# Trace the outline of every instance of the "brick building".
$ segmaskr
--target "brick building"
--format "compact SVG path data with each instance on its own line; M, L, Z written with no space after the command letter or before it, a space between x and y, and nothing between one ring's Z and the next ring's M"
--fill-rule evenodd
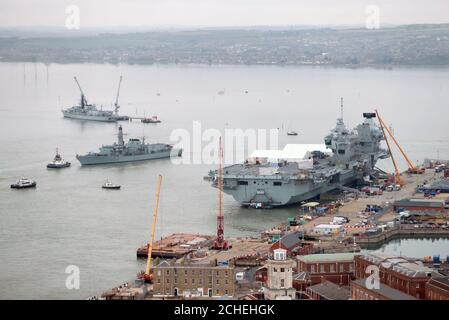
M296 257L297 261L297 268L298 272L308 272L310 279L310 284L312 285L323 282L325 280L332 282L339 285L348 285L353 277L354 269L354 259L355 253L332 253L328 254L315 254L299 256Z
M189 261L184 261L179 263L174 261L169 262L165 261L155 267L153 271L153 291L155 295L168 296L176 297L177 296L200 296L218 297L226 295L232 297L235 293L235 285L234 268L232 265L228 266L217 266L213 263L209 264L204 264L192 263Z
M354 258L355 272L355 277L358 279L363 279L369 276L372 273L367 273L367 268L372 265L377 266L379 271L379 278L380 282L392 288L422 300L425 298L426 284L432 276L436 276L439 274L425 266L419 261L398 257L392 257L378 253L370 253L368 254L359 255Z
M306 295L312 300L348 300L350 297L350 291L347 287L343 287L335 284L329 281L324 281L324 282L317 284L311 286L306 289Z
M449 300L449 277L447 276L445 277L436 277L431 279L426 285L426 299L429 300Z
M283 236L277 241L271 245L270 251L272 252L277 249L283 249L287 250L287 255L290 256L302 255L311 253L313 249L313 243L309 243L302 241L303 236L303 232L296 231L287 234Z
M366 279L359 279L351 282L351 299L354 300L418 300L414 297L392 288L384 284L380 283L378 288L368 288L366 284Z

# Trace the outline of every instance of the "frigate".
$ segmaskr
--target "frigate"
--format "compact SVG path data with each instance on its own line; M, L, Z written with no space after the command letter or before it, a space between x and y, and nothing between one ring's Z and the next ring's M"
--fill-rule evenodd
M76 155L76 157L82 165L91 165L115 163L128 162L174 157L178 157L182 155L182 149L173 148L173 146L169 144L159 143L149 144L145 143L145 139L143 136L142 140L135 138L131 138L126 144L123 137L124 136L122 126L119 126L118 133L118 142L111 145L104 145L100 147L99 152L90 152L85 155Z
M81 120L97 121L106 122L116 122L120 120L128 120L130 117L118 115L118 111L120 107L118 101L119 94L122 77L120 77L119 85L115 105L115 110L113 111L98 109L96 105L88 103L85 95L76 77L74 77L75 81L79 88L81 95L80 102L79 104L66 109L62 110L64 117L69 118Z
M213 187L217 187L218 180L222 180L222 187L224 192L234 197L241 205L259 208L282 206L291 204L318 197L322 194L347 186L363 179L374 172L376 163L380 159L389 158L388 152L381 148L381 142L384 138L379 126L374 121L376 113L363 113L364 121L352 130L347 130L342 117L338 118L336 126L324 139L323 149L317 150L307 150L300 155L284 155L265 157L248 158L244 163L227 166L223 169L223 179L217 179L218 170L210 170L208 177Z

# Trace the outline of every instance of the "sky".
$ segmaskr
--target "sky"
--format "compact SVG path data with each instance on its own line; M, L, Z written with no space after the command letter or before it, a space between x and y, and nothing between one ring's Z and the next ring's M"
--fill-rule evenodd
M75 5L79 10L79 27L112 27L121 26L125 27L148 26L258 26L315 25L365 25L368 15L373 14L369 6L377 6L380 25L387 24L444 23L449 22L449 0L308 0L0 0L0 27L37 26L65 27L67 18L66 8L71 5Z

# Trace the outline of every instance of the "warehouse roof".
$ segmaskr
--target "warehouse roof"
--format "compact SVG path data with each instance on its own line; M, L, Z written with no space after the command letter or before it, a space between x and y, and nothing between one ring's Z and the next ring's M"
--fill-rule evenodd
M350 261L354 260L354 256L361 254L359 253L349 253L345 252L347 253L336 253L318 254L314 254L298 256L297 257L298 260L308 263L329 262L333 262Z
M327 300L348 300L350 297L350 291L349 289L345 287L341 287L333 283L328 281L324 281L324 282L311 286L307 289L317 294Z
M416 207L416 206L420 207L439 208L444 206L444 200L437 200L417 199L403 199L394 202L394 206L399 207Z

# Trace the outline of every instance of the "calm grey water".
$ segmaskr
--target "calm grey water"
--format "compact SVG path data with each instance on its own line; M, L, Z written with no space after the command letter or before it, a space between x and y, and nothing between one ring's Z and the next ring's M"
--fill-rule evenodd
M148 239L157 175L164 175L157 233L157 237L174 232L214 233L217 192L202 179L212 167L208 165L173 165L168 160L85 168L79 166L75 155L94 150L102 144L112 143L116 138L117 124L85 122L63 119L60 109L73 104L79 99L79 92L73 80L74 74L78 77L89 101L109 108L114 100L119 76L124 76L120 98L123 113L131 115L158 115L163 122L157 125L146 125L139 122L122 123L128 138L145 135L149 141L169 142L170 132L178 127L192 131L192 121L200 119L203 129L212 128L281 128L279 147L288 142L320 143L340 114L339 97L345 97L344 117L349 126L355 125L363 112L378 107L414 161L429 157L449 158L448 129L449 69L402 69L390 70L287 67L147 66L81 64L57 65L0 63L0 298L85 298L132 278L144 265L135 259L135 250ZM225 214L226 234L235 236L256 234L293 214L298 208L259 211L240 208L231 197L225 196ZM81 290L66 290L64 269L69 265L80 266ZM56 147L73 164L71 168L58 171L48 171L44 165L53 158ZM9 185L22 175L38 180L37 190L10 190ZM121 184L123 189L117 193L100 189L105 179ZM286 128L300 131L299 137L289 137L285 135ZM389 161L380 165L389 169ZM224 96L216 93L225 90Z
M412 238L408 239L395 239L388 242L383 245L379 248L371 251L384 253L389 255L410 257L415 258L421 259L426 256L430 256L439 255L442 260L446 260L447 257L449 257L449 239L445 238Z

